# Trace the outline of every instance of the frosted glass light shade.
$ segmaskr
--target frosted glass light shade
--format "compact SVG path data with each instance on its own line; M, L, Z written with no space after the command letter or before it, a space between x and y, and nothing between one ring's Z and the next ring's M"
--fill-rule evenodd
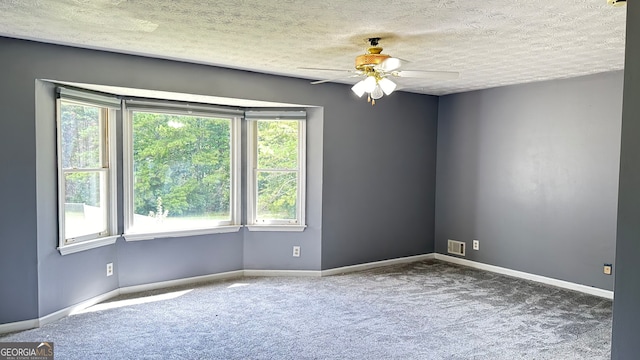
M363 79L365 92L370 93L376 88L377 82L375 77L373 76L368 76L364 81Z
M396 89L397 85L392 81L386 78L383 78L378 81L379 87L383 90L386 95L389 95Z
M365 92L365 85L364 80L362 80L357 83L351 88L354 93L359 97L363 97L362 96Z
M383 95L383 91L379 85L376 85L376 86L373 91L372 91L370 96L371 96L372 99L376 100L382 97Z

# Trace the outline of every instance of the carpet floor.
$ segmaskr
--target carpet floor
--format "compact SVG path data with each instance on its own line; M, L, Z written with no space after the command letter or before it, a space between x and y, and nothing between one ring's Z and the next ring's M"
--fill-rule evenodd
M430 260L320 278L279 277L265 278L246 278L152 291L119 297L39 328L0 336L0 342L17 341L54 341L56 359L403 359L591 359L610 359L612 304L610 300L514 278L437 261Z

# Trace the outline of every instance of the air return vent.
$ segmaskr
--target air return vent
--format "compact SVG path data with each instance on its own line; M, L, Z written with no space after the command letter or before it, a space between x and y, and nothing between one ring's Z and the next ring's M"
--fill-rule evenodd
M465 243L463 242L448 239L448 253L463 256L465 256Z

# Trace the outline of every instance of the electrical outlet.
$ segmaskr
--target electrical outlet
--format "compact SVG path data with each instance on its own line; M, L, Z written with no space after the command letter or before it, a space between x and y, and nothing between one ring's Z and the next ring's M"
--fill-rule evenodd
M609 275L613 274L612 273L612 264L604 264L603 270L604 274Z
M107 266L107 271L106 269L107 275L108 276L112 276L113 274L113 263L108 263Z
M293 257L300 257L300 246L293 246Z
M472 246L473 244L473 250L479 250L479 240L473 240Z

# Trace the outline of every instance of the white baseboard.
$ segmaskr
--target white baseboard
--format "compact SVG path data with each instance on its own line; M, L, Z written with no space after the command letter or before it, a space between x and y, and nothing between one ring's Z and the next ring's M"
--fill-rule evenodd
M21 331L39 327L52 322L58 320L94 305L119 295L120 293L118 289L105 293L66 308L57 311L37 319L23 321L4 324L0 324L0 334L2 334L17 331Z
M119 289L116 289L109 292L92 298L71 306L47 315L43 317L39 318L39 327L44 325L63 318L67 316L83 310L89 307L112 298L118 296L120 293Z
M322 272L311 270L244 270L244 276L249 277L284 277L288 276L295 277L320 277Z
M386 260L348 266L330 269L321 271L321 276L327 276L347 273L366 270L374 268L392 265L408 263L431 259L435 259L435 255L433 253L429 254L426 254Z
M37 318L32 320L28 320L22 321L3 324L0 324L0 334L3 334L18 331L22 331L30 329L39 327L39 321Z
M437 253L435 255L435 259L440 260L473 268L501 274L524 279L562 288L568 289L608 299L613 299L614 293L613 291L606 290L556 279L519 271L501 267L459 258Z
M105 301L120 295L171 287L175 286L192 284L216 280L220 280L232 278L239 278L243 277L243 270L187 278L161 282L119 288L57 311L37 319L23 321L4 324L0 324L0 334L37 328L44 325L74 314L94 305Z
M242 270L237 270L228 272L199 276L187 278L172 280L132 286L123 287L119 288L120 294L127 294L172 287L192 284L225 279L239 278L243 277L244 271Z

